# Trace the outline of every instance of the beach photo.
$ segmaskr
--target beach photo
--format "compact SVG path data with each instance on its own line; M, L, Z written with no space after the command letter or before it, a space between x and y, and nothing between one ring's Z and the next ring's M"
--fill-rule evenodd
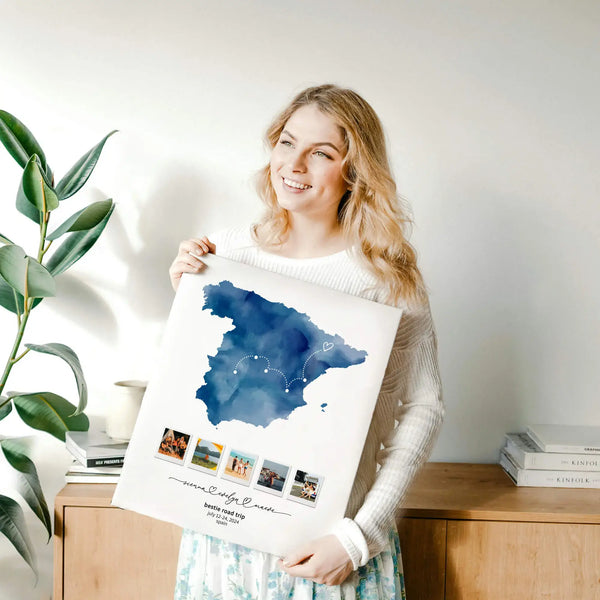
M315 474L300 470L296 470L291 489L287 499L311 506L315 506L321 491L323 483L323 477Z
M264 459L260 469L258 479L255 486L258 489L275 495L282 496L287 478L290 471L290 467L267 459Z
M229 453L225 467L221 475L222 478L227 479L246 486L250 484L258 456L240 451L234 449Z
M189 443L190 434L183 433L169 428L165 428L155 457L177 464L183 464Z
M196 443L189 467L209 474L216 475L223 452L224 446L205 439L199 438Z

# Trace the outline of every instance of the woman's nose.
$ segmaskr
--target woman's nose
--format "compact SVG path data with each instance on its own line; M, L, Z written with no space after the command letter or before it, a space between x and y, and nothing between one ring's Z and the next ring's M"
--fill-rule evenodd
M303 154L299 152L294 152L290 157L290 166L293 172L305 172L306 168L305 158Z

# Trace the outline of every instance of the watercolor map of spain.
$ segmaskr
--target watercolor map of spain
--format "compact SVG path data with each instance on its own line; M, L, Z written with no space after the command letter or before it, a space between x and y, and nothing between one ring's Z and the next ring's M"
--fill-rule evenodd
M254 292L238 288L228 281L223 281L218 284L204 286L205 301L202 310L210 310L212 315L233 320L233 329L225 333L215 356L209 356L209 369L204 376L204 385L197 390L196 397L206 404L208 420L214 425L235 420L266 428L274 419L287 419L294 410L306 405L303 392L309 384L332 368L347 368L364 362L368 352L347 346L339 335L326 333L315 325L307 315L283 304L269 301ZM325 409L327 403L325 399L320 408Z

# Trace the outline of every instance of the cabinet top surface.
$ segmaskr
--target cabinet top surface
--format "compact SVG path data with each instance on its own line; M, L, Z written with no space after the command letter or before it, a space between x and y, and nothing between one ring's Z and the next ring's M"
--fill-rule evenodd
M403 514L407 516L428 518L586 523L600 523L600 489L582 489L517 487L498 464L445 463L427 463L420 471L412 485L403 504ZM110 506L115 484L69 484L56 496L56 506Z

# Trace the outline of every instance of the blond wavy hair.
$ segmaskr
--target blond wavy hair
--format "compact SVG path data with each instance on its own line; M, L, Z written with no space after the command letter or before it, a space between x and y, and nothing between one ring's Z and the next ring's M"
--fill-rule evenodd
M286 108L273 120L266 133L266 143L271 150L276 145L286 124L294 112L302 106L314 104L325 114L333 118L342 131L345 144L345 156L343 160L343 175L349 189L340 202L338 209L338 220L344 236L357 250L357 256L372 273L387 292L386 301L397 306L404 301L409 304L419 304L426 298L423 278L417 266L416 252L408 240L412 221L398 195L388 160L385 137L381 123L372 107L354 91L329 84L308 88L298 94ZM288 211L280 207L271 180L270 167L268 163L257 175L257 191L267 209L261 221L253 230L256 243L265 248L281 245L286 239L290 225Z

